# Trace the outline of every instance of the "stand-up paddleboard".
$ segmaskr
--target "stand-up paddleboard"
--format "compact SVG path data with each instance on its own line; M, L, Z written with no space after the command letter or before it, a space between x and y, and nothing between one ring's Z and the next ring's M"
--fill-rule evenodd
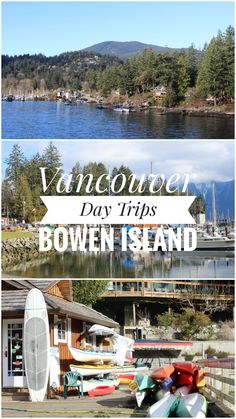
M25 307L24 320L24 333L23 337L24 359L27 384L32 402L41 401L44 399L47 387L49 374L49 356L50 351L49 332L49 325L46 304L43 295L39 289L31 289L27 296Z

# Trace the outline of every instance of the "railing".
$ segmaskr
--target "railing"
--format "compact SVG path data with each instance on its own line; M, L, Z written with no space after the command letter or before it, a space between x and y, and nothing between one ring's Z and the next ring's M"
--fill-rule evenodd
M235 381L234 377L235 371L232 364L230 368L230 363L228 364L229 368L215 367L207 366L203 367L206 382L206 386L203 391L204 395L208 398L213 402L217 403L222 406L223 406L227 409L233 413L234 412L235 396L234 397L235 389L234 391Z
M197 299L211 299L214 295L214 299L230 301L234 299L234 284L211 283L212 284L201 281L201 283L194 281L160 280L151 281L145 280L137 281L123 280L121 281L113 281L103 295L105 297L153 297L160 296L163 298L182 298L184 294L186 295L190 293Z

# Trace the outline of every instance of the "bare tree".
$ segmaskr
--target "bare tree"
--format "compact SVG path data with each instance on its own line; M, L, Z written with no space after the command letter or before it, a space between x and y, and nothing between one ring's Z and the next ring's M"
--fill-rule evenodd
M210 315L217 312L231 310L233 305L233 295L229 294L226 287L226 290L222 290L222 286L216 287L218 286L204 286L202 287L186 286L181 294L181 299L176 303L181 309L186 308L186 306L190 307L194 311L200 311L205 314L209 314Z

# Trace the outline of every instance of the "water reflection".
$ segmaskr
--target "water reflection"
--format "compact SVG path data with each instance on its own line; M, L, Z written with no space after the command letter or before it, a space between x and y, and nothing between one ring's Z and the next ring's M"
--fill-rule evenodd
M62 254L54 254L46 257L20 264L11 268L6 271L7 275L19 277L46 278L197 278L234 278L234 258L232 252L212 252L208 251L192 252L139 252L135 253L117 251L115 252L89 253L79 252L75 253L69 252Z
M95 105L81 104L74 106L66 106L62 103L50 102L20 102L16 101L11 103L5 102L2 103L2 134L3 138L21 138L26 139L41 138L48 139L52 138L59 139L90 139L110 139L114 138L135 139L162 139L187 138L206 139L213 138L215 139L234 138L234 117L206 117L169 114L160 115L155 110L146 112L139 112L127 114L110 110L98 110Z

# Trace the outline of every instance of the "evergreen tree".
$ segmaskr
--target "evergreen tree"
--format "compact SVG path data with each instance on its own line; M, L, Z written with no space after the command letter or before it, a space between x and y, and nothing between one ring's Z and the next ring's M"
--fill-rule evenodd
M49 142L51 143L47 146L42 155L42 163L43 167L46 167L46 181L48 185L52 179L57 171L57 169L59 169L58 173L54 180L49 187L45 193L45 195L57 195L56 186L57 181L62 174L63 172L62 167L61 156L56 146L51 142Z
M7 167L6 170L6 179L10 184L13 189L13 191L16 187L18 180L24 169L25 168L26 160L19 144L14 144L11 152L9 156L6 160Z
M5 179L2 183L2 214L8 218L12 216L13 198L13 194L10 183Z
M226 65L226 69L224 77L225 77L225 92L228 97L234 97L234 76L235 62L234 55L235 43L234 28L230 25L226 30L224 36L224 44Z
M95 190L96 182L101 175L106 174L108 175L108 171L103 163L90 162L88 165L84 166L83 171L83 175L85 176L91 174L93 175L93 179L91 185L93 189L92 195L96 196L97 195L108 195L109 187L109 181L103 177L101 182L100 183L100 190L105 190L107 191L102 194L100 194ZM85 191L86 186L87 182L84 182L81 190L81 194L84 195L88 195Z
M200 68L199 72L198 81L198 88L206 98L209 95L213 96L215 106L217 103L217 99L225 95L226 87L227 86L226 75L228 72L226 57L226 52L224 44L224 38L221 32L219 32L217 37L213 38L206 50L203 57Z
M32 212L33 210L32 195L27 178L25 174L21 174L19 178L18 179L15 191L13 196L14 200L14 216L20 221L30 222L34 214Z
M91 305L96 303L99 299L101 299L102 294L106 291L107 287L109 281L99 280L91 280L87 281L73 281L73 297L74 301L79 302L79 303L91 306Z

